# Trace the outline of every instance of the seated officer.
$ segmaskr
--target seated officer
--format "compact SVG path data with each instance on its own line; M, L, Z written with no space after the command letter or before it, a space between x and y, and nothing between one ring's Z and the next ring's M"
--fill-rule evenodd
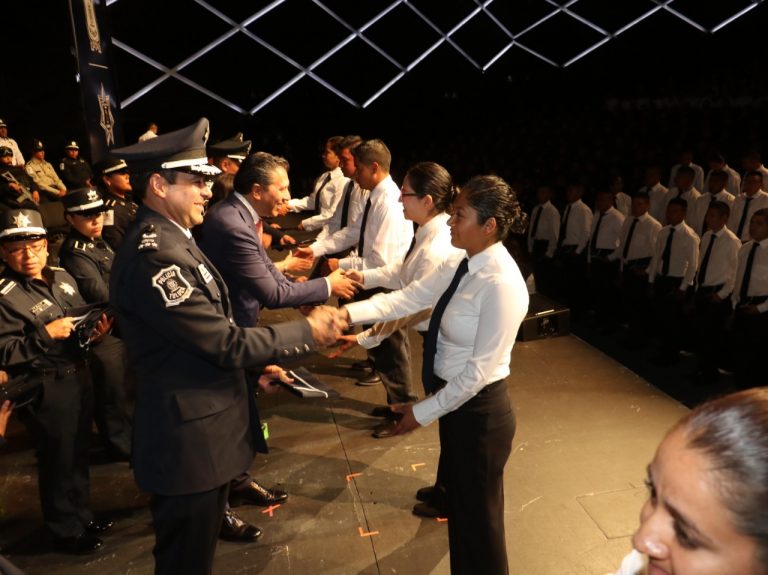
M104 334L110 326L105 317L98 323L94 334L81 333L66 312L72 307L85 305L73 277L60 268L49 267L45 262L48 256L46 234L39 211L19 209L0 213L0 253L7 266L0 278L0 354L5 368L12 377L26 373L41 383L44 392L36 401L16 410L36 439L39 491L45 524L54 536L57 549L69 553L89 553L100 549L104 543L95 535L110 528L113 523L96 521L89 505L88 445L92 405L91 377L85 361L89 340Z
M33 208L39 203L40 199L38 188L35 183L22 167L13 165L13 150L6 146L0 146L0 209Z
M101 237L106 207L98 192L91 188L82 188L71 192L62 198L66 213L66 218L72 227L61 248L59 255L61 264L76 280L80 293L88 303L106 302L109 298L109 278L115 253ZM108 456L114 459L127 461L130 457L131 439L131 424L127 413L125 384L126 378L125 351L122 343L115 335L108 334L91 348L91 366L94 390L94 416L101 439Z
M112 249L117 250L129 224L135 219L138 207L132 200L132 189L128 166L124 160L112 157L108 157L96 165L96 185L101 194L107 209L105 215L102 236Z
M92 182L93 172L90 164L80 157L80 149L76 141L70 139L65 146L65 155L61 160L58 167L59 174L67 189L75 189L85 187L92 187Z

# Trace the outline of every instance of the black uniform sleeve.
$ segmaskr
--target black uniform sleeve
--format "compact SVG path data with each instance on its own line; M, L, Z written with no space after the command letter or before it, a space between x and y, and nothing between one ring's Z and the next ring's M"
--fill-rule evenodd
M90 258L83 254L74 250L60 253L60 261L61 265L75 280L77 284L78 290L85 301L89 303L107 301L109 298L109 288L102 276L97 264Z
M7 367L14 367L23 365L33 361L46 353L51 346L55 343L46 330L43 323L36 321L30 325L30 321L14 310L7 302L3 301L0 305L0 365Z
M287 322L278 326L259 328L240 328L224 315L212 294L204 291L206 287L200 285L194 271L178 264L171 251L138 254L118 279L113 273L114 288L112 303L133 322L137 316L144 325L166 341L223 369L233 369L257 367L283 360L294 359L315 350L310 327L306 320ZM161 276L164 272L173 274L174 286L178 286L173 294L158 287L153 279Z

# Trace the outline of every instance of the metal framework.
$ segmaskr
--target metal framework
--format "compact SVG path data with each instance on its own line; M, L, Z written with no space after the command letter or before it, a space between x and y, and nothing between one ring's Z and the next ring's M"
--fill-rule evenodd
M188 0L197 4L230 27L228 31L172 67L166 66L121 40L113 38L113 45L160 72L158 77L122 100L122 107L126 108L149 93L167 79L174 78L239 113L254 115L305 78L317 83L351 106L362 108L367 107L428 57L440 46L447 44L479 71L485 72L512 49L518 49L554 67L566 68L645 20L663 12L671 15L700 32L714 34L761 4L763 0L749 0L720 22L710 27L704 26L675 5L676 0L648 0L648 9L613 32L607 30L577 13L574 8L582 0L541 0L548 10L546 14L517 32L510 31L510 24L501 21L492 11L492 5L503 0L475 0L469 12L448 30L443 30L410 0L394 0L368 21L356 28L321 0L310 0L332 18L346 34L337 44L305 66L250 30L249 26L290 0L274 0L241 22L235 21L206 0ZM192 63L238 34L243 35L281 60L287 68L296 71L291 77L253 107L247 108L225 98L209 87L201 85L188 77L182 71ZM339 53L345 46L357 41L364 43L396 68L392 77L362 101L357 100L323 78L317 71L318 67ZM436 34L437 40L411 61L403 64L366 35L389 13L401 6L408 9ZM526 36L559 14L563 15L596 33L600 38L585 49L574 52L565 62L557 62L546 56L526 43ZM478 62L460 44L454 36L473 19L484 16L504 34L506 44L485 62ZM120 0L107 0L107 7L115 4Z

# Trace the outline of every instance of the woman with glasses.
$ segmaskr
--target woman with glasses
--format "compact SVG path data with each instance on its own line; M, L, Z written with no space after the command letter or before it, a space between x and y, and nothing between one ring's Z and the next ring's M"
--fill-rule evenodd
M6 268L0 277L0 364L13 377L24 374L41 383L42 394L36 401L18 410L20 418L28 425L37 443L38 483L44 521L54 537L57 550L69 553L90 553L102 547L102 542L96 535L111 528L112 522L95 520L89 506L88 448L92 407L91 377L85 361L88 341L103 336L110 326L105 317L97 324L95 334L81 333L69 311L85 304L78 291L76 280L62 269L47 266L47 233L36 210L18 209L0 213L0 252Z
M508 397L505 381L510 372L511 351L520 325L528 309L528 291L517 265L502 243L518 214L514 193L505 181L495 176L477 176L467 182L453 201L449 225L453 246L467 252L458 264L446 262L431 273L401 290L375 296L366 301L353 303L342 308L342 318L356 324L400 318L433 308L424 342L422 378L428 397L416 403L391 406L401 417L394 430L395 434L404 434L439 420L441 463L446 489L451 572L457 574L503 575L508 573L504 520L503 470L510 453L515 429L515 419Z

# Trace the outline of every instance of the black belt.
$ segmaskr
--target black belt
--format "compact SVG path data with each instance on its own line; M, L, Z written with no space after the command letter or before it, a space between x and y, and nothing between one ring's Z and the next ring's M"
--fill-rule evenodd
M749 296L743 301L739 301L739 305L758 305L763 303L768 300L768 296Z
M724 287L723 283L711 286L699 286L696 291L696 293L702 295L706 295L719 292Z
M628 260L624 263L624 269L636 269L643 268L647 267L650 263L652 259L650 256L646 258L639 258Z
M87 361L83 360L82 361L70 364L35 369L31 371L30 376L43 379L59 379L70 376L82 371L88 367Z
M505 379L501 379L486 385L481 390L477 392L477 396L487 393L491 391L500 385L504 383ZM435 375L433 375L433 393L435 393L444 387L447 383L447 381L442 379Z

